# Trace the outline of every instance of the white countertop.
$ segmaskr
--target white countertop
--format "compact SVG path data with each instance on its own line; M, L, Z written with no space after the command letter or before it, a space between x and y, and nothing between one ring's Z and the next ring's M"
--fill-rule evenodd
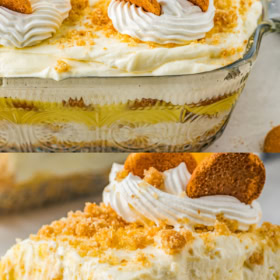
M221 138L217 140L214 144L206 150L210 152L261 152L264 139L268 131L274 126L280 125L280 34L268 34L263 40L260 52L257 61L247 82L247 84L233 112L232 116L224 133Z
M2 217L0 215L0 256L2 256L6 251L9 248L15 243L16 238L19 238L23 239L28 237L32 233L36 233L41 226L45 224L48 224L54 220L58 219L65 216L71 210L83 209L85 202L98 202L101 200L101 196L96 197L91 197L84 199L77 200L77 201L49 207L15 215L10 215ZM260 201L263 211L263 220L273 222L271 223L280 224L280 204L279 206L280 189L279 180L280 176L279 172L280 168L280 155L278 159L271 161L266 164L267 174L267 179L265 188L259 201Z

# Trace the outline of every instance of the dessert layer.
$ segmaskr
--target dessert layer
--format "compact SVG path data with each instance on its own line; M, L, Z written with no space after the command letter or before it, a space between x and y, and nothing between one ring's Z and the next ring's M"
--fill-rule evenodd
M101 191L103 187L108 181L107 179L112 160L122 161L126 155L120 154L100 154L96 153L92 154L60 154L56 153L51 156L41 153L9 153L0 155L0 168L1 172L0 177L0 214L41 206L48 203L59 201L63 201L82 196L93 194Z
M104 170L105 171L93 172L86 172L63 175L57 175L45 173L37 173L33 175L31 179L20 183L18 183L12 180L4 180L0 178L1 182L0 193L0 216L3 214L12 213L32 209L53 203L61 202L97 194L102 190L102 186L107 182L108 171Z
M225 98L241 92L247 79L253 65L245 64L241 67L227 71L217 71L213 72L209 75L205 74L184 76L150 77L117 77L73 78L64 80L59 82L48 79L28 78L29 79L15 78L2 79L3 84L0 90L0 97L4 107L13 105L11 101L15 100L20 103L24 101L56 103L69 102L73 103L77 102L86 105L109 105L138 103L143 101L147 105L164 102L170 105L187 105L196 107L200 104L210 104L221 100Z
M54 154L50 156L46 154L10 153L8 154L0 154L0 169L5 168L5 173L0 174L3 179L3 175L12 177L14 181L14 184L28 184L33 179L38 182L40 178L63 177L72 175L95 174L101 173L102 174L107 173L111 165L113 160L122 161L126 156L119 154L79 154L75 155L71 154Z
M181 45L160 45L153 43L145 43L126 35L122 35L116 31L107 15L107 8L109 3L105 2L78 0L72 0L72 10L69 17L63 24L54 37L43 42L36 46L22 49L0 48L0 76L5 77L31 77L52 78L58 80L68 77L147 75L151 76L185 74L208 71L229 64L243 56L249 38L256 28L262 9L261 1L256 0L251 1L231 0L227 1L221 0L215 0L216 13L214 21L214 28L206 34L205 38L194 41L189 41Z
M163 122L184 122L184 119L193 117L214 118L230 111L234 105L240 93L234 93L230 95L210 100L201 101L199 104L181 105L176 105L155 99L146 99L131 101L124 103L105 105L85 104L84 99L74 99L64 100L60 103L50 102L31 101L11 98L0 98L1 111L0 112L0 121L10 121L17 124L29 125L52 124L75 122L82 124L91 128L96 127L110 126L114 124L129 120L130 123L141 124L155 124Z
M0 136L0 143L2 147L6 148L11 145L20 146L32 145L40 147L56 147L65 146L74 150L88 144L90 147L97 144L101 147L112 146L129 147L140 148L150 148L154 146L167 145L184 145L202 141L215 134L223 125L227 120L229 111L210 118L206 117L197 118L195 115L190 117L189 122L185 123L181 123L176 120L165 122L158 122L154 124L136 123L132 123L125 120L110 126L105 125L99 128L91 127L79 121L61 122L51 123L46 119L39 124L32 124L28 125L22 124L15 124L8 121L1 121L0 124L2 132ZM164 139L160 136L164 134Z
M176 230L167 226L143 225L132 223L127 223L119 217L109 208L88 203L84 212L70 213L68 217L42 228L37 235L20 242L7 252L0 262L0 275L2 280L53 279L69 280L80 279L93 279L100 280L115 279L136 280L140 279L157 280L161 279L172 280L213 280L240 280L245 279L250 280L279 279L280 275L279 263L280 259L280 228L267 223L258 228L245 232L236 232L225 223L218 220L213 228L198 228L193 232L186 230Z

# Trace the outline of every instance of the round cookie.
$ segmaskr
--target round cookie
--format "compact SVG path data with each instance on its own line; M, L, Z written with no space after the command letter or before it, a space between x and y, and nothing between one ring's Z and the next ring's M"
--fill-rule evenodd
M2 6L11 10L21 13L26 14L30 14L32 13L32 9L31 4L29 0L0 0L0 6Z
M191 0L189 1L195 5L199 6L203 12L206 12L208 10L209 4L209 0Z
M280 125L278 126L273 128L267 135L265 139L264 146L264 152L269 153L280 153Z
M261 193L265 182L265 169L263 164L259 157L253 154L247 153L218 153L212 155L201 162L192 174L187 186L187 195L191 198L197 198L212 195L229 195L234 197L247 204L251 204L253 200L257 199Z
M157 0L125 0L128 2L142 8L146 11L154 14L158 16L162 15L161 14L161 6L158 2Z
M144 176L144 171L150 169L148 168L153 167L159 171L162 172L169 169L177 167L180 163L185 162L188 170L191 174L193 172L197 165L196 161L191 153L131 153L127 158L124 165L125 170L127 170L135 175L140 176L142 179Z
M195 159L197 163L198 164L206 158L210 156L211 155L213 154L211 153L191 153Z

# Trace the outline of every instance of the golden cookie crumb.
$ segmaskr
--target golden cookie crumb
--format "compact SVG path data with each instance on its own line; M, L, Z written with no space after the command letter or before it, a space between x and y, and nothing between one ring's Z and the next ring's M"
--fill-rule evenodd
M257 265L263 265L264 263L264 252L262 251L258 251L254 252L250 257L249 260L250 264Z
M120 171L119 171L116 176L116 180L119 182L126 178L129 174L129 171L125 169L124 169Z
M183 235L174 230L170 230L164 230L160 232L161 241L162 249L168 254L173 254L177 253L185 246L186 242L186 240Z
M70 69L69 63L68 65L65 61L61 60L58 60L56 66L55 65L55 70L59 73L68 72Z
M143 180L145 181L149 184L159 189L163 189L164 187L164 178L163 174L153 167L151 167L147 170L144 170L144 176Z
M171 226L162 223L158 226L151 222L150 224L130 223L125 221L110 207L104 204L98 205L91 203L87 203L84 211L70 212L67 218L56 221L49 225L42 227L37 234L30 237L33 240L53 240L67 244L75 248L81 256L91 256L100 257L107 252L108 249L131 250L143 249L149 246L161 247L167 254L175 254L179 252L187 245L191 245L196 237L191 231L184 229L177 231ZM230 234L240 239L250 237L257 238L275 250L280 248L280 226L275 226L265 222L262 227L245 232L235 231ZM230 228L220 220L214 227L201 226L197 225L195 231L204 241L210 249L213 235L227 235ZM113 258L107 261L114 262L117 261ZM125 266L126 261L120 260ZM260 259L255 255L253 259ZM103 260L106 261L106 255Z

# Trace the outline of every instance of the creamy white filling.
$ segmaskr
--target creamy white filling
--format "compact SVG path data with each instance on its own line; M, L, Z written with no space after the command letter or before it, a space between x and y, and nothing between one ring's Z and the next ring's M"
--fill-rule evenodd
M221 34L220 41L214 45L207 42L204 44L196 43L184 45L173 48L165 48L161 47L151 48L146 44L139 43L134 46L121 42L115 38L106 38L102 32L97 32L98 38L96 37L94 46L67 46L60 48L60 43L54 43L50 44L49 39L34 47L17 50L6 48L0 48L0 76L5 77L30 77L51 78L56 80L60 80L69 77L112 76L140 76L147 75L152 76L186 74L202 72L212 70L220 67L232 62L240 57L241 53L237 53L230 56L224 57L221 55L224 50L235 48L244 47L244 41L249 38L257 26L262 10L261 2L255 1L244 18L239 15L238 25L233 32ZM57 72L55 68L57 64L57 59L61 59L68 63L69 67L69 71L65 72ZM206 89L209 90L215 88L201 82L203 89L199 94L204 94ZM59 32L53 37L52 42L59 39L62 34ZM97 0L92 0L91 3L93 7ZM60 28L65 31L66 25ZM75 28L82 29L79 25ZM216 86L214 92L217 96L216 90ZM236 1L238 6L240 1ZM106 90L109 83L107 81ZM160 86L158 82L156 86Z
M54 139L59 143L86 143L103 141L107 141L107 145L111 145L126 148L126 143L136 141L135 147L154 147L161 145L184 145L190 143L196 142L199 136L200 140L207 139L214 134L207 134L207 132L222 125L227 117L228 112L224 112L213 118L203 117L194 119L191 123L167 122L162 122L155 124L136 124L118 121L110 126L105 125L99 128L89 127L81 122L73 122L73 120L65 123L52 123L56 126L55 130L52 125L45 125L42 118L42 124L17 124L4 120L0 121L0 147L8 148L11 145L24 146L27 150L28 145L36 145L44 147L48 147L48 143L52 143ZM143 144L139 142L139 138L143 140ZM164 139L161 135L165 135Z
M218 214L223 214L225 218L238 221L239 230L247 230L252 225L258 224L261 218L261 209L259 204L255 201L250 205L240 202L237 198L223 195L207 196L195 199L187 197L186 192L186 188L190 175L184 162L177 167L164 172L164 189L160 190L145 182L141 178L130 173L126 178L119 182L114 179L117 172L123 169L123 165L114 165L111 172L110 179L110 183L105 189L103 193L103 202L111 206L119 215L129 222L133 222L140 221L144 222L148 219L158 224L162 221L174 226L191 228L195 225L200 224L208 226L212 226L216 223Z
M21 14L0 6L0 45L8 47L24 48L35 45L48 38L52 37L54 33L58 30L64 20L68 17L71 6L70 0L54 0L50 1L46 0L30 0L32 6L33 12L32 14Z
M264 263L261 265L252 265L248 269L248 260L253 253L261 251L261 244L249 238L241 240L234 236L221 236L213 234L213 247L209 253L208 247L198 235L195 241L188 245L178 254L174 255L168 255L162 250L154 246L150 246L144 249L134 250L107 250L106 256L116 259L117 264L110 264L110 262L102 261L97 257L85 256L80 256L75 248L65 244L55 241L40 241L26 240L21 242L8 251L6 255L2 258L1 263L3 265L1 277L8 277L12 274L22 280L39 279L57 279L68 280L85 279L106 280L111 279L134 280L141 280L145 279L150 280L187 280L198 279L208 280L212 279L219 280L230 280L234 279L239 280L243 279L250 280L276 279L280 272L279 264L280 256L280 250L274 251L266 246L264 252ZM147 259L149 266L137 261L137 257L142 255ZM127 262L126 266L120 261L125 259Z
M206 33L212 29L214 25L214 21L215 9L213 0L210 0L208 11L204 13L199 7L194 5L190 2L185 0L160 0L158 1L162 8L162 14L158 16L154 14L145 12L142 8L132 5L128 2L117 0L112 0L108 8L108 15L114 26L120 33L129 35L134 38L137 38L143 41L150 41L163 44L172 43L182 44L188 41L204 38Z

